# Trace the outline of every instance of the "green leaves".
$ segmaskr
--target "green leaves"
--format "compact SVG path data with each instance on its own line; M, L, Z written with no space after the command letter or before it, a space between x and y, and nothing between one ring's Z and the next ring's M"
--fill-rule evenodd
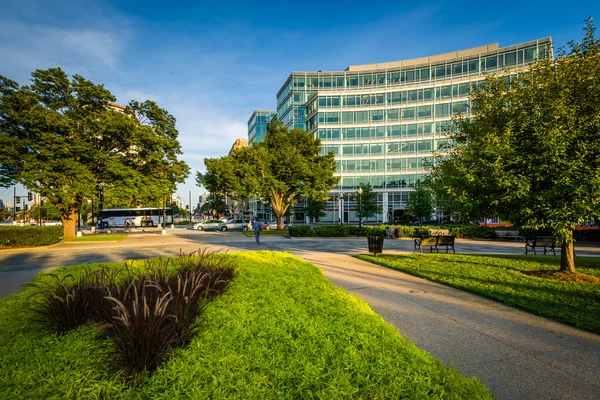
M361 196L356 195L357 206L356 211L356 216L363 219L367 219L376 215L381 212L381 208L377 200L377 194L373 191L373 187L369 184L366 184L361 182L360 186L363 192ZM359 202L363 204L361 206Z
M553 227L555 235L567 242L571 240L571 231L577 224L597 217L600 206L600 143L600 44L593 35L594 27L589 19L586 23L586 36L582 43L571 43L569 52L559 52L557 59L541 59L509 82L501 77L493 76L488 77L486 86L472 92L473 116L456 118L458 132L449 134L457 143L456 149L448 156L440 155L439 163L433 169L431 184L437 195L466 217L473 220L498 215L535 227Z
M264 141L257 143L253 146L240 149L227 156L216 159L205 159L206 173L197 175L197 183L212 192L220 194L227 193L239 199L250 197L261 197L269 200L283 230L283 217L288 208L305 196L322 199L339 179L333 176L335 165L333 154L320 155L320 140L300 129L288 130L280 121L274 120L269 124Z
M129 206L156 203L189 174L189 167L177 157L181 154L174 117L151 101L140 102L133 101L126 107L114 105L116 98L102 85L97 85L75 74L71 79L59 68L33 71L31 86L20 86L15 82L0 76L0 142L4 143L0 150L0 184L7 186L17 181L45 197L57 207L64 220L78 211L84 199L97 196L97 183L105 182L105 192L114 202Z
M422 185L416 187L414 192L410 193L410 196L406 204L406 210L411 213L418 218L420 224L425 219L429 219L435 211L432 193L430 189Z

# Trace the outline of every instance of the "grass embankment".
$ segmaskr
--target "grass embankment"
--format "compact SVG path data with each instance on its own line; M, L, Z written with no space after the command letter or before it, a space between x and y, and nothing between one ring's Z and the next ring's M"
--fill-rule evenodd
M239 274L233 281L229 291L209 304L203 317L201 333L187 347L175 351L163 365L151 375L142 375L132 382L126 381L101 355L109 344L95 338L93 327L83 326L65 335L43 334L36 323L31 322L25 304L30 288L0 301L0 398L166 398L288 399L321 398L325 399L432 398L478 399L490 397L486 388L479 381L462 377L455 369L443 367L440 362L401 336L364 302L331 284L316 267L290 255L272 252L235 253ZM60 274L83 273L85 265L58 270Z
M489 256L441 254L402 255L401 256L383 255L376 257L360 254L358 258L377 264L396 269L421 277L503 302L505 304L523 309L535 314L568 324L584 330L600 333L600 283L562 281L535 276L536 271L559 270L560 257L538 256ZM578 272L594 276L600 278L600 258L577 257L576 264Z
M108 241L119 241L125 238L128 234L96 234L92 235L86 235L70 239L63 239L62 242L85 242Z
M282 230L275 230L271 229L273 230L262 230L260 233L261 236L266 235L288 235L289 233L288 229ZM242 233L248 237L254 237L254 232L252 231L246 231Z

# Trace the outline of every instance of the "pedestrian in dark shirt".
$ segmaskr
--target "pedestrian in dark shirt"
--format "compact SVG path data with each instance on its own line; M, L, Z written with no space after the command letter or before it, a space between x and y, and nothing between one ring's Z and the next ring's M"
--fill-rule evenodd
M254 232L255 238L257 244L260 244L260 237L259 239L260 233L261 225L257 217L255 217L253 222L252 224L252 228Z

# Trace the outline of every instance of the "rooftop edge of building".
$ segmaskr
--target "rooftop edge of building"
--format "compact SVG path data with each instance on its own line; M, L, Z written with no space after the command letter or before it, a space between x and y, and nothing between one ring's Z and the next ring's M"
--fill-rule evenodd
M471 57L478 54L482 54L507 51L513 48L519 48L542 42L552 43L551 35L545 37L500 48L499 43L495 43L466 49L444 53L436 55L396 61L349 66L344 71L292 71L277 93L277 98L285 88L287 84L294 75L301 74L325 74L351 72L384 71L391 68L418 66L435 63L442 61L454 61L458 59Z
M248 126L257 113L263 112L266 113L272 113L276 115L278 111L274 110L270 110L260 109L256 109L258 110L253 110L253 112L247 123Z
M378 63L349 66L344 70L350 72L363 71L401 67L405 67L430 63L434 63L442 61L471 56L492 51L499 50L499 43L485 45L436 55L417 58L406 60Z

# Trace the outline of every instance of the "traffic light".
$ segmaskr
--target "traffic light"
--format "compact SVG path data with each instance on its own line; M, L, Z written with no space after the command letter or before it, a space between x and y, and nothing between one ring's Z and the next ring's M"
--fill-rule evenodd
M43 207L45 203L45 200L43 199L40 200L40 205Z
M42 218L46 218L47 215L46 210L47 209L44 208L40 209L40 217Z
M189 205L187 205L185 206L186 210L189 210Z
M33 194L32 192L28 192L27 195L28 202L29 201L31 202L33 199Z
M26 204L23 205L23 210L26 211L28 210L28 205Z
M20 212L21 211L21 207L16 206L16 208L15 206L16 212Z
M20 204L21 202L21 198L18 196L16 196L16 204Z

